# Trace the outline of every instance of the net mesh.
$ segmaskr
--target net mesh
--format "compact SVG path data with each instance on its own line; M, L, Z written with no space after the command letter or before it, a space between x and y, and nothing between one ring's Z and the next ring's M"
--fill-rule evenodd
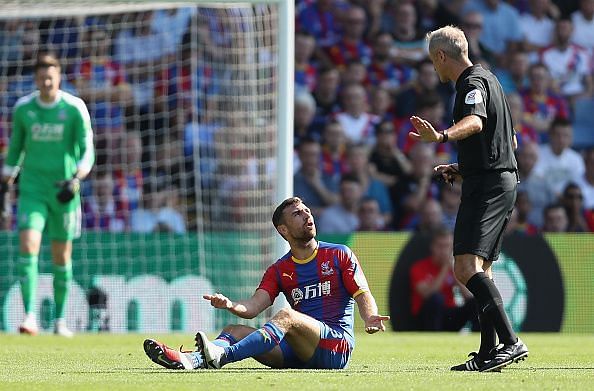
M217 290L237 299L251 295L265 267L275 258L275 233L269 221L275 203L278 33L278 6L267 4L128 3L107 1L88 3L7 1L0 6L0 141L5 150L10 132L11 109L18 98L35 90L32 67L39 52L52 51L60 57L63 72L61 88L84 99L90 112L95 136L97 162L89 178L83 183L83 237L74 243L75 284L67 313L67 322L78 331L88 329L155 331L213 329L228 322L228 315L219 310L216 315L199 294ZM23 315L14 261L18 255L15 216L0 245L7 272L0 289L4 305L3 328L15 331ZM51 327L51 259L48 246L45 241L40 260L38 303L43 326Z

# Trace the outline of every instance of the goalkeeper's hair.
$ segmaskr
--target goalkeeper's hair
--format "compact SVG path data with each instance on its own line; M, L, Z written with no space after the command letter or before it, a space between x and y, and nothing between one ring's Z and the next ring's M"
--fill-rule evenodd
M45 69L51 67L55 67L61 69L60 63L56 55L50 52L39 53L34 68L35 73L40 69Z
M282 225L284 221L283 216L284 209L292 205L298 205L304 202L298 197L291 197L286 199L279 205L278 205L273 214L272 219L273 224L276 229L278 226Z

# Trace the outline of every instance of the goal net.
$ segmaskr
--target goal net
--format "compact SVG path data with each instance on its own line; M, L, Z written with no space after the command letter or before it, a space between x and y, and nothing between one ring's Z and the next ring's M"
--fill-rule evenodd
M280 1L143 2L102 0L91 2L44 1L4 1L0 6L0 146L5 154L10 134L12 108L18 98L35 90L32 67L38 54L47 51L57 54L62 64L62 89L83 98L91 114L97 160L90 177L83 183L82 237L74 242L73 266L74 280L65 320L74 331L155 332L214 330L233 320L226 311L216 311L201 297L203 293L221 292L235 299L250 297L256 287L264 270L284 249L270 221L274 206L289 193L292 161L290 115L290 45L282 45L292 26L292 6ZM15 262L19 253L16 204L12 219L0 234L0 265L4 272L0 284L0 330L16 331L24 315ZM53 328L53 293L49 242L44 239L40 256L36 311L43 331ZM254 326L262 322L262 317L251 321Z

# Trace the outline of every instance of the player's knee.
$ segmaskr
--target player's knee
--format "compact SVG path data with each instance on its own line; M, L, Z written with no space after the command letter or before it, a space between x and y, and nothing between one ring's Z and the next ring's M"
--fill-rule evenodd
M272 320L274 324L275 323L286 327L291 325L292 324L295 317L295 312L293 309L289 308L281 308L275 315Z

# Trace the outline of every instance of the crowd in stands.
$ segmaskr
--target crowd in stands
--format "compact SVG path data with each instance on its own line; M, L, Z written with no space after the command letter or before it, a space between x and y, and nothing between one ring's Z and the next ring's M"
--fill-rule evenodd
M517 151L521 181L516 210L507 229L531 234L550 231L594 231L594 129L581 123L577 107L593 107L594 0L296 0L294 162L294 192L313 208L320 233L399 230L424 231L443 225L453 228L461 190L459 184L447 185L438 181L431 170L435 164L456 161L456 144L423 144L408 138L412 113L426 119L440 130L451 124L453 85L441 84L426 53L425 33L448 24L460 26L468 38L471 61L491 70L500 80L508 97L520 146ZM63 89L84 98L90 110L97 149L97 164L83 191L86 230L150 232L160 230L182 233L196 226L192 206L202 201L238 206L229 217L232 222L238 209L250 213L248 205L224 197L251 189L250 181L271 168L255 165L247 134L243 148L220 150L218 146L226 141L225 129L246 121L224 97L233 95L219 79L234 77L195 59L208 57L213 63L225 56L241 56L241 51L224 50L242 28L240 14L235 21L221 9L182 8L84 17L0 20L0 147L6 147L10 125L10 110L18 98L34 90L31 67L38 52L47 49L58 52L64 64ZM219 167L210 160L193 161L195 156L227 156L229 179L223 183L214 178ZM196 200L193 171L200 171L201 186L219 189L210 199ZM189 44L192 24L201 44Z
M412 128L408 118L414 114L426 119L438 129L445 129L451 122L453 86L440 83L427 54L424 37L427 32L449 24L460 26L468 37L470 59L497 75L507 95L519 141L517 153L521 182L516 209L507 230L530 234L553 231L585 232L594 231L594 210L589 202L594 188L594 128L584 126L576 112L578 105L594 108L593 89L594 1L510 0L456 0L376 1L297 1L295 133L296 154L295 193L314 206L321 233L344 233L359 230L371 231L400 230L426 232L443 225L453 229L461 191L459 184L443 184L432 173L435 164L456 161L456 144L418 144L407 135Z

